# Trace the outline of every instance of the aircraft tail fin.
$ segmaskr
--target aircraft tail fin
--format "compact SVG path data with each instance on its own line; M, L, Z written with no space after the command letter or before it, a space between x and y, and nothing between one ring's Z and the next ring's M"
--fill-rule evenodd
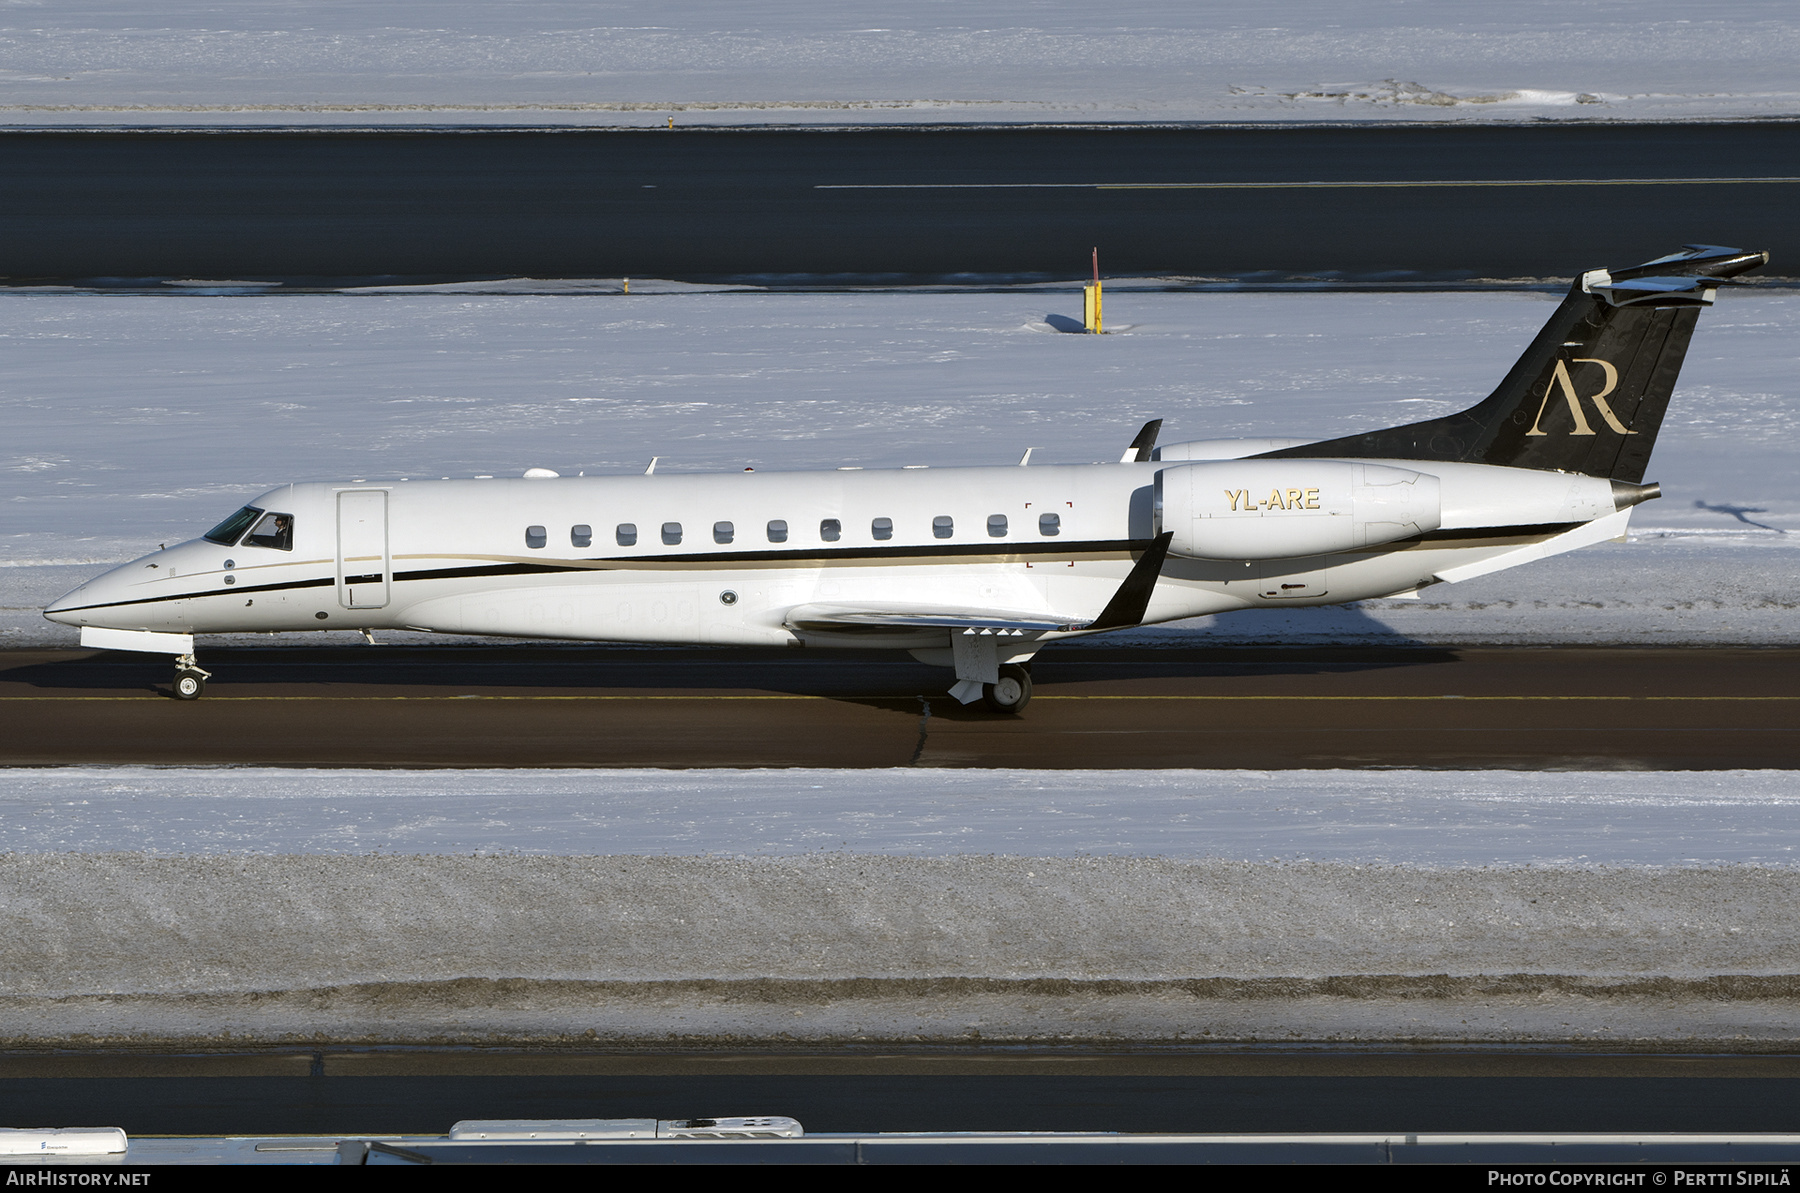
M1692 244L1680 252L1627 269L1589 271L1576 280L1561 305L1492 394L1468 410L1442 418L1268 453L1262 458L1325 457L1458 461L1571 472L1635 483L1641 482L1701 308L1708 306L1722 281L1767 263L1768 253Z

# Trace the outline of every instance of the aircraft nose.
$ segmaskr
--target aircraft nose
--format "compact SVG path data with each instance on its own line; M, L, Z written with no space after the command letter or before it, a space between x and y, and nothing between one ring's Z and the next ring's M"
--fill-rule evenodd
M112 569L87 581L61 596L44 608L43 617L61 624L78 626L99 624L97 606L103 606L119 599L122 580L120 573L126 569L122 567Z
M81 624L70 610L90 604L86 592L89 584L82 584L44 607L43 617L60 624L75 625Z

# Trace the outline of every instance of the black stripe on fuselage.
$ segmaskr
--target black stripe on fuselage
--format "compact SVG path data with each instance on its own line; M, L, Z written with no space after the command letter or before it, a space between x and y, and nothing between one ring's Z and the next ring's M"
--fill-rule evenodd
M1148 549L1154 539L1015 543L998 540L991 543L739 551L700 552L622 557L605 557L561 563L513 562L457 568L396 572L395 580L466 578L584 570L653 569L670 566L716 566L772 563L789 566L875 560L902 565L912 560L988 556L994 557L1055 556L1136 553Z
M1434 543L1463 540L1479 540L1520 537L1533 538L1547 538L1565 533L1588 523L1582 522L1453 529L1440 529L1397 542L1392 546L1403 546L1418 543Z
M202 592L191 592L136 599L58 610L59 614L147 604L225 596L232 596L294 590L335 585L335 576L254 586L224 588Z

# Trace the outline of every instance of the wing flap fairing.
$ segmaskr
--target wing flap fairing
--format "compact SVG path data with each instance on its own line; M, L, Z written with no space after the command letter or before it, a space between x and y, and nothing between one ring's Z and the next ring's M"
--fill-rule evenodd
M1015 633L1038 633L1079 630L1090 624L1090 620L1054 613L972 608L932 608L913 605L858 605L809 604L789 610L786 620L787 625L800 630L828 630L850 627L938 628Z

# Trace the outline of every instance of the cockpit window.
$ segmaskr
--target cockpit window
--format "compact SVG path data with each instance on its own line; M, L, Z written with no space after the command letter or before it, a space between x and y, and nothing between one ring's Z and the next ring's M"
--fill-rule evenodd
M246 530L255 523L263 511L259 508L247 506L241 509L219 524L203 536L206 540L227 546L234 546Z
M243 546L263 547L289 551L293 550L293 518L290 514L270 512L264 515L244 540Z

